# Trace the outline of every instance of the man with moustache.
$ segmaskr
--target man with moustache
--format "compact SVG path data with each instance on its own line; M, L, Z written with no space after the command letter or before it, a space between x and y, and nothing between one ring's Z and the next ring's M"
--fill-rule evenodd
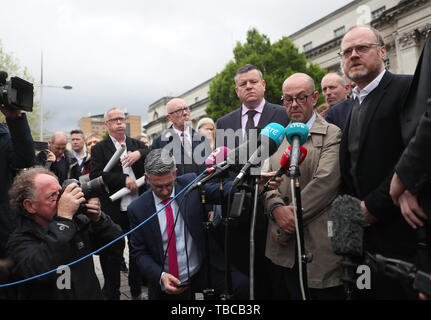
M392 258L412 261L415 253L415 235L404 220L398 207L393 204L389 192L390 182L397 162L405 146L402 141L400 117L412 77L407 75L395 75L384 69L384 61L386 50L383 38L377 30L368 26L354 26L342 38L340 54L345 75L357 84L353 92L354 103L343 133L340 148L340 164L343 192L361 199L361 209L365 215L364 238L364 251ZM389 278L381 273L373 272L371 290L362 290L360 295L367 299L408 299L411 293L396 279Z

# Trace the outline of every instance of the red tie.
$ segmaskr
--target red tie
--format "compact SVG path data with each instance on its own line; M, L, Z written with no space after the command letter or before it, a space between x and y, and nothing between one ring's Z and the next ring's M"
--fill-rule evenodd
M179 279L178 263L177 259L176 240L175 232L174 227L174 222L172 209L170 203L165 209L167 222L168 242L172 232L172 237L168 249L168 250L169 273ZM167 199L162 201L165 206L171 199L171 198Z

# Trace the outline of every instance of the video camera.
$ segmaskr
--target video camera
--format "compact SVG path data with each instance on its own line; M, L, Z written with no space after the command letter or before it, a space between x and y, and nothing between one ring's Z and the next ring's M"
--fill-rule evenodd
M0 71L0 105L6 106L6 108L22 110L30 112L34 111L33 110L33 95L34 91L33 84L27 81L17 77L11 77L10 81L6 81L8 74L4 71Z
M109 194L109 189L105 184L103 180L102 176L101 176L87 182L81 183L75 179L65 179L62 185L62 191L70 184L75 183L81 188L84 194L84 198L87 200L91 198L98 197L105 194ZM84 203L81 203L79 208L76 214L86 214L87 208Z

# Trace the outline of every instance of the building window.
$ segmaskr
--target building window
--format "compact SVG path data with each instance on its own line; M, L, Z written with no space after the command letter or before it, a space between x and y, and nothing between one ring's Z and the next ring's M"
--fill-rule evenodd
M159 117L157 112L155 112L153 118L153 120L157 120L158 118Z
M384 6L372 12L372 20L378 19L386 9L386 7Z
M303 48L304 52L310 51L313 47L312 44L312 42L309 42L305 44L304 43Z
M334 30L334 34L335 38L337 38L343 36L345 33L345 26L343 26Z

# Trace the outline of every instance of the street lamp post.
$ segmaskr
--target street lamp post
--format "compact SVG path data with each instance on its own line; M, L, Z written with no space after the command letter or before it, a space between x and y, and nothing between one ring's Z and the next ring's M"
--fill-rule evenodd
M58 88L62 88L66 90L71 90L72 88L73 87L69 85L61 86L44 85L43 82L43 49L41 52L41 70L40 89L40 141L43 141L43 114L44 116L43 109L43 88L45 87Z

